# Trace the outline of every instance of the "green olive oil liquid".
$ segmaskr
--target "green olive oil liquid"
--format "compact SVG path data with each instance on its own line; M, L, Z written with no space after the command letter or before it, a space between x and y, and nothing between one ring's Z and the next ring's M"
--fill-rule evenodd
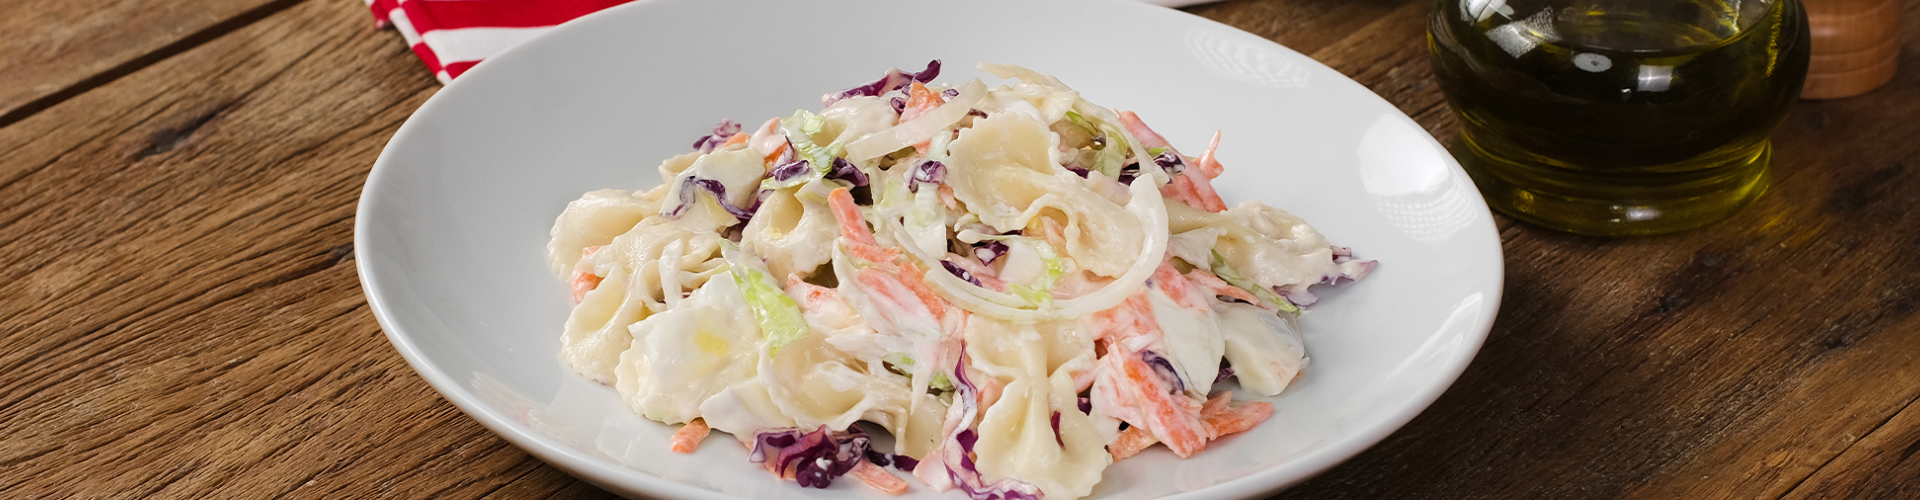
M1770 130L1782 120L1804 81L1808 60L1807 27L1797 2L1774 0L1773 5L1747 0L1743 14L1739 1L1681 0L1653 3L1661 8L1613 11L1597 8L1545 8L1523 19L1510 19L1498 13L1436 12L1429 38L1437 78L1462 123L1455 152L1493 207L1528 222L1582 234L1609 235L1655 234L1693 228L1731 216L1763 193L1769 182Z

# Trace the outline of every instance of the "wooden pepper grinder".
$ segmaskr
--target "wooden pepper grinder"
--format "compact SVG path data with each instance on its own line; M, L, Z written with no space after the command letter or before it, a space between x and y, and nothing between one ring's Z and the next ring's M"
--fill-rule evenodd
M1811 56L1809 70L1801 97L1808 99L1833 99L1861 94L1887 83L1894 75L1899 53L1899 2L1895 0L1803 0L1811 31Z

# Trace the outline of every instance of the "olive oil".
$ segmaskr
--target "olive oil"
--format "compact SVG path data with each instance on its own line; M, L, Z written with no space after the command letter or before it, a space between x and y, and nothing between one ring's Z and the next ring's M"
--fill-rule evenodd
M1455 152L1493 207L1523 220L1572 232L1605 235L1655 234L1692 228L1730 216L1765 192L1769 176L1769 131L1781 121L1805 80L1809 52L1804 14L1795 0L1714 0L1543 2L1484 0L1437 1L1428 38L1437 80L1462 122Z

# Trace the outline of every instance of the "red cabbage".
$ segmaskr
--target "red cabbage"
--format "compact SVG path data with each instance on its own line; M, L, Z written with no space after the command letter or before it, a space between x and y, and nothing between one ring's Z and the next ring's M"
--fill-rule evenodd
M1176 175L1181 173L1186 167L1184 159L1180 155L1170 150L1161 153L1154 158L1155 163L1171 175Z
M702 178L695 176L688 176L680 187L679 198L673 208L662 215L670 219L676 219L682 216L688 208L695 203L698 191L705 191L711 194L720 206L736 218L742 221L750 219L757 210L767 194L764 190L758 193L752 206L744 208L736 206L728 199L725 185L716 180Z
M898 454L892 454L876 451L869 449L865 455L866 460L882 467L892 466L899 470L911 473L914 468L918 466L919 461L910 456Z
M947 175L947 167L941 161L927 160L915 166L909 181L909 190L917 192L919 184L926 183L940 184L944 183Z
M974 244L974 255L983 265L990 266L999 258L1007 254L1009 250L1008 246L1003 242L996 240L987 240Z
M958 453L962 467L957 470L949 463L947 468L949 478L955 486L967 494L971 500L1040 500L1045 494L1034 485L1011 478L1005 478L991 484L985 484L971 457L974 445L977 441L977 434L970 428L958 433L955 437L960 449L948 451L949 457Z
M967 270L954 263L948 261L942 260L941 264L948 272L963 280L968 282L978 287L985 287L981 282Z
M845 181L855 186L867 186L869 183L867 175L852 163L843 158L835 157L832 163L832 169L826 174L825 178Z
M912 82L926 83L931 81L938 75L941 65L939 60L935 59L929 62L926 68L916 73L907 73L895 68L890 68L884 76L878 80L865 85L855 87L836 93L823 96L823 106L830 106L834 103L847 98L867 96L878 96L901 88Z
M796 158L797 152L790 140L785 140L781 149L781 153L774 162L775 167L769 173L771 178L776 182L786 182L811 172L810 164L805 160Z
M703 153L709 153L724 143L733 136L739 133L742 126L728 119L724 119L713 129L712 134L700 138L693 144L693 148Z
M1086 396L1081 396L1077 398L1078 400L1078 407L1081 412L1084 413L1090 414L1091 410L1091 398Z
M1064 440L1060 433L1060 425L1061 413L1056 410L1051 413L1050 422L1051 428L1058 444L1064 448Z
M1134 179L1138 177L1140 170L1140 166L1138 162L1134 162L1127 164L1121 168L1116 177L1119 182L1124 185L1130 185Z
M1146 350L1141 352L1142 359L1161 377L1171 382L1175 389L1174 393L1184 392L1185 388L1184 382L1180 378L1178 372L1168 359L1151 350Z
M1349 273L1346 264L1355 263L1350 247L1330 246L1332 250L1332 262L1342 265L1336 267L1337 272L1323 275L1320 280L1312 284L1338 284L1341 280L1356 281L1371 273L1378 265L1378 261L1370 261L1356 262L1359 269L1355 272ZM1296 306L1301 307L1309 306L1317 302L1317 297L1308 290L1310 284L1296 284L1274 288L1275 292Z
M1220 369L1214 383L1219 383L1234 376L1236 372L1231 366L1222 366Z
M808 161L804 160L795 160L783 163L780 163L770 171L770 175L773 180L777 182L786 182L805 175L811 173L811 167Z
M791 474L803 487L826 488L834 478L846 474L867 457L871 447L871 439L856 427L845 431L833 431L824 426L810 432L794 428L775 429L757 433L748 459L754 463L766 463L770 458L774 461L769 469L783 477Z

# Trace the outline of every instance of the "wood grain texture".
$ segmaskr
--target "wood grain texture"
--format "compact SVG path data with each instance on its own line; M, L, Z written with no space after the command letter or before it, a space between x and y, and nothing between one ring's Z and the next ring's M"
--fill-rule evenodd
M143 0L115 0L92 2L73 2L62 0L12 0L0 4L0 58L0 127L62 100L218 36L301 0L212 0L193 2L159 2Z
M392 33L373 32L359 2L312 2L293 8L0 129L0 248L0 401L0 497L169 498L261 498L481 497L544 468L447 405L392 352L369 313L350 260L354 204L373 158L400 122L438 87Z
M231 28L128 68L80 77L95 82L0 127L0 478L0 498L612 498L514 448L449 405L410 370L378 332L353 272L351 228L357 196L375 156L400 123L439 87L393 32L373 31L358 0L304 0L252 18L213 16ZM1616 240L1561 235L1499 218L1509 280L1496 327L1472 366L1431 409L1379 445L1278 498L1914 498L1920 492L1920 281L1920 112L1920 76L1906 70L1881 90L1857 98L1802 102L1776 134L1776 187L1755 206L1728 222L1675 236ZM1456 126L1425 61L1425 0L1245 0L1198 6L1188 10L1288 45L1352 76L1447 141ZM1919 68L1920 32L1904 31L1902 68ZM119 33L125 39L167 39L157 33ZM1904 0L1905 17L1914 19L1920 0ZM54 44L90 41L83 29Z

